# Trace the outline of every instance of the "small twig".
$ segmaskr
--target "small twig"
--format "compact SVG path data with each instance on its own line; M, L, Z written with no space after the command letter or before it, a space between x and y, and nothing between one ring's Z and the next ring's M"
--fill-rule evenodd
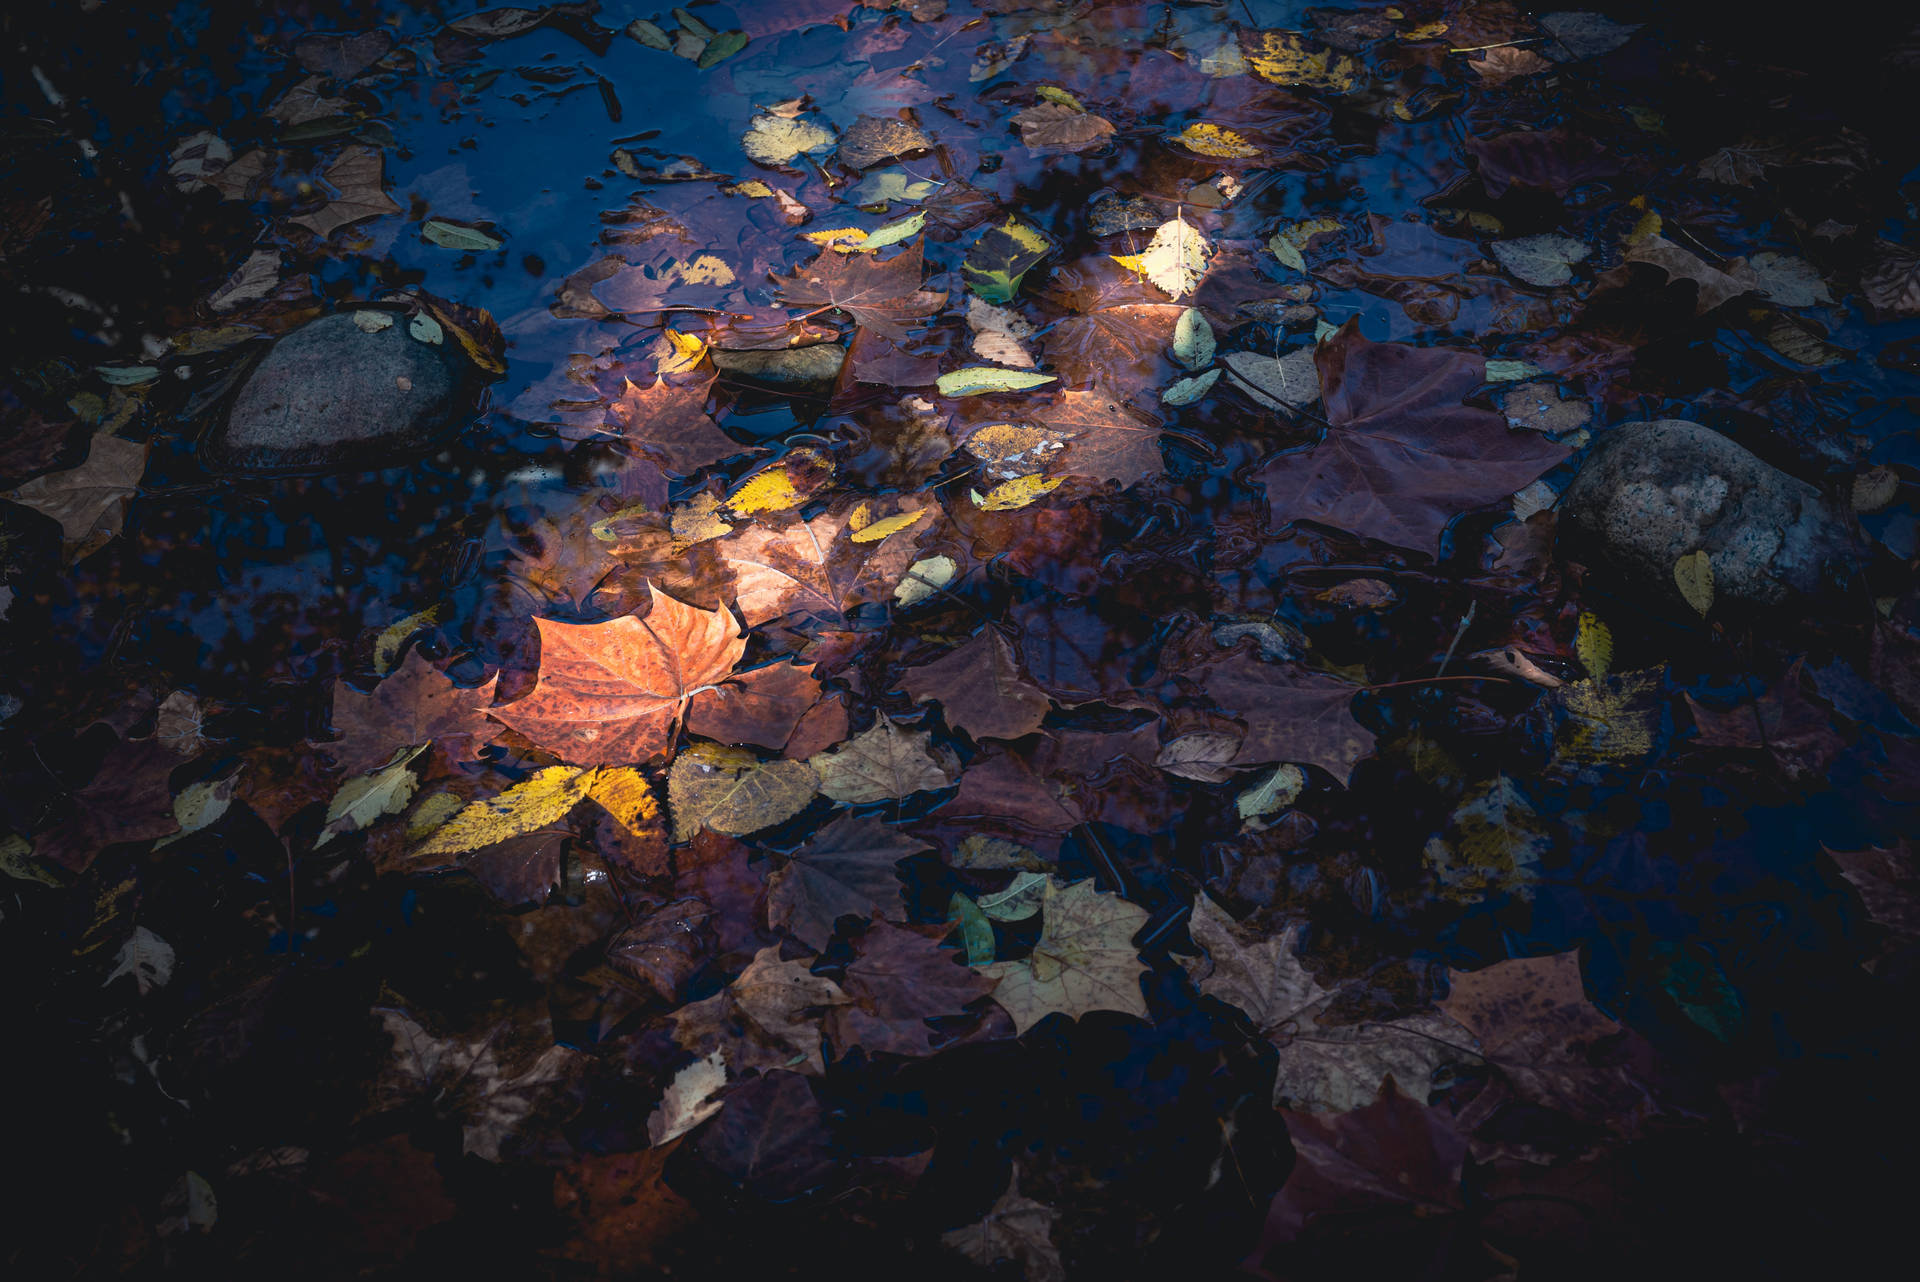
M1436 677L1443 676L1465 632L1473 620L1478 602L1470 602L1468 610L1462 618L1454 636L1436 672Z
M1449 53L1466 53L1482 51L1507 47L1520 46L1538 42L1539 37L1519 39L1478 46L1450 48Z

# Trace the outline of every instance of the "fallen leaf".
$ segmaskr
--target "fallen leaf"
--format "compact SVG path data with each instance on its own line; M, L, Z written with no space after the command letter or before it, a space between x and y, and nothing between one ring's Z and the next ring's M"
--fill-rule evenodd
M1343 94L1353 87L1360 68L1355 61L1329 48L1316 48L1297 32L1242 30L1240 34L1244 57L1257 75L1275 84Z
M551 766L538 771L498 795L470 803L439 828L413 853L420 857L466 853L541 829L560 820L585 798L597 771L568 766Z
M716 1050L709 1055L679 1070L653 1114L648 1119L649 1144L658 1147L690 1131L720 1111L725 1101L715 1097L729 1080L723 1052Z
M1500 415L1462 405L1460 400L1483 382L1484 362L1477 352L1368 342L1352 321L1318 347L1316 356L1330 427L1320 445L1276 458L1256 475L1266 490L1275 527L1307 519L1399 546L1436 554L1445 525L1458 512L1501 501L1566 458L1570 449L1533 433L1512 431Z
M1117 895L1096 890L1091 880L1065 885L1050 879L1044 902L1042 931L1029 956L1018 961L993 963L982 972L999 982L992 996L1012 1017L1020 1035L1052 1013L1062 1013L1074 1020L1095 1010L1111 1010L1149 1019L1139 980L1149 967L1139 957L1132 938L1146 924L1148 912Z
M668 471L682 476L752 449L727 437L705 410L713 382L711 378L689 385L675 385L658 376L651 385L641 386L628 380L620 397L608 408L609 420L618 426L623 439L660 461Z
M1009 303L1018 291L1023 275L1054 250L1053 241L1037 228L1010 216L1004 222L983 232L969 249L962 265L962 271L971 292L989 304Z
M1047 694L1023 675L1008 640L996 629L988 626L958 649L934 661L905 671L899 684L915 702L939 701L947 723L977 739L1017 739L1038 729L1051 704Z
M132 978L140 995L145 996L154 989L165 986L172 978L176 957L174 949L163 939L144 926L136 926L116 955L114 968L101 983L103 988L124 975Z
M1234 764L1251 765L1285 761L1318 765L1346 784L1357 761L1372 752L1374 737L1353 718L1350 706L1357 688L1332 677L1304 670L1295 664L1270 664L1238 653L1195 674L1195 679L1221 709L1245 722L1248 731L1234 758Z
M882 260L876 255L846 255L828 251L784 277L773 277L786 303L819 311L838 309L863 326L884 337L901 343L908 338L907 324L939 309L947 299L943 291L922 290L923 264L922 247L918 241L907 250Z
M1196 154L1210 158L1237 159L1258 157L1262 150L1236 131L1208 122L1192 122L1171 139Z
M1212 361L1216 345L1213 329L1204 314L1196 308L1189 307L1182 311L1176 323L1171 351L1176 359L1189 370L1200 370Z
M1547 383L1530 383L1517 386L1500 401L1501 407L1509 426L1556 434L1567 433L1586 425L1592 418L1592 408L1587 402L1563 400L1559 388Z
M854 169L865 169L932 148L934 141L917 127L902 120L886 120L861 115L840 139L837 155L838 162Z
M36 477L3 496L52 518L60 525L65 554L70 562L80 559L118 534L123 526L128 501L136 494L147 464L149 446L98 433L92 436L85 461L77 467Z
M966 965L955 950L943 947L919 930L879 921L871 923L852 945L854 958L847 963L841 987L851 1001L829 1009L824 1026L839 1054L856 1048L908 1056L925 1056L935 1052L935 1035L926 1020L961 1014L965 1006L992 991L994 983Z
M491 678L476 687L460 687L431 664L417 647L409 651L399 669L384 678L370 693L361 694L341 680L335 681L331 721L341 740L320 746L347 774L362 774L388 763L397 750L435 743L455 762L474 760L502 731L487 718L498 678Z
M1631 264L1644 264L1658 269L1672 281L1686 280L1696 284L1695 315L1704 315L1734 298L1761 289L1759 279L1745 263L1737 259L1728 260L1724 268L1712 267L1697 255L1656 234L1628 248L1623 264L1604 274L1596 283L1596 290L1620 287L1626 283Z
M327 812L325 825L313 843L316 849L339 835L365 830L385 815L395 814L404 809L419 781L408 765L425 750L425 745L413 749L391 765L373 773L349 778L337 790Z
M1259 403L1284 413L1315 404L1321 397L1320 377L1313 345L1297 348L1278 357L1254 352L1229 352L1221 358L1229 377Z
M1566 284L1573 278L1572 264L1582 261L1590 255L1591 249L1581 242L1557 233L1547 233L1492 243L1491 249L1494 256L1508 271L1526 283L1542 287L1552 287Z
M741 143L747 157L756 163L776 167L782 166L802 154L821 152L834 146L836 139L831 131L813 123L762 112L754 117L746 134L742 136Z
M1049 429L1067 436L1067 449L1058 469L1097 480L1112 480L1123 489L1162 474L1166 468L1160 446L1161 424L1146 412L1136 409L1102 385L1084 389L1069 389L1056 393L1052 400L1035 414Z
M579 765L624 764L646 760L666 750L675 724L691 700L728 677L747 644L725 609L708 611L684 604L648 585L653 607L644 619L628 616L597 624L578 625L536 618L541 640L540 670L534 689L522 699L491 709L492 716L566 761Z
M900 860L930 849L911 836L876 819L843 814L822 829L769 879L769 921L818 951L826 948L832 937L835 920L844 915L902 917L905 909L904 891L894 869Z
M973 1262L989 1269L1003 1261L1012 1261L1026 1282L1064 1282L1067 1273L1059 1252L1052 1240L1052 1228L1059 1215L1050 1207L1019 1194L1019 1175L1017 1167L1011 1175L1008 1187L980 1221L942 1234L942 1241Z
M820 793L835 801L852 806L903 798L917 792L948 787L953 781L931 753L931 735L927 732L904 731L883 714L870 729L835 751L818 754L807 760L820 779Z
M941 395L956 398L1024 390L1056 381L1054 376L1040 374L1032 371L981 366L971 366L939 375L937 387Z
M340 228L374 217L402 212L402 207L385 194L382 153L375 146L349 146L321 175L337 194L315 212L290 218L289 222L308 228L324 241Z
M1206 956L1182 962L1201 993L1241 1010L1256 1030L1278 1048L1273 1104L1312 1113L1344 1113L1373 1101L1390 1078L1414 1099L1424 1102L1436 1070L1472 1057L1470 1035L1453 1020L1432 1012L1395 1020L1343 1025L1319 1023L1338 993L1322 986L1298 960L1299 929L1296 925L1265 938L1237 923L1204 894L1194 901L1188 932Z
M1099 144L1115 131L1112 122L1103 117L1057 102L1045 101L1016 113L1011 121L1020 131L1023 144L1035 156L1079 153Z
M1714 600L1714 581L1710 555L1701 549L1676 559L1673 569L1674 580L1683 598L1704 618L1709 612Z
M762 761L742 750L704 743L689 746L677 755L668 773L669 802L673 819L673 840L679 842L691 839L703 826L727 835L745 835L784 821L803 810L817 793L817 779L806 763L786 760Z
M1138 255L1113 255L1114 260L1129 271L1139 272L1163 292L1178 300L1195 290L1206 271L1213 252L1212 245L1198 230L1178 217L1159 226L1145 251Z
M824 513L808 521L783 527L753 526L730 535L717 548L734 576L734 598L744 621L751 627L785 616L816 616L843 622L863 603L885 600L901 581L927 528L911 522L876 540L855 541L848 511Z

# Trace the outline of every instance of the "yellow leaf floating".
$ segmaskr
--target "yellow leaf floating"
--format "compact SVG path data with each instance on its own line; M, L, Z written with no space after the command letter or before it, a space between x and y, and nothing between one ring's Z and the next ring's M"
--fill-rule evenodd
M985 511L1007 511L1025 507L1059 486L1062 479L1047 479L1039 473L1016 478L996 486L984 495L977 491L971 491L971 497L976 506Z
M598 771L569 766L553 766L542 769L499 795L470 803L416 849L415 856L455 855L478 850L557 822L585 797Z
M748 515L759 512L788 510L802 501L784 467L776 467L760 473L751 478L727 500L726 506L737 514Z
M721 515L719 501L712 494L701 493L671 511L670 525L673 536L681 544L690 545L722 537L731 532L732 528Z
M1079 112L1084 112L1086 109L1076 96L1061 88L1049 85L1042 85L1035 90L1037 96L1045 100L1053 102Z
M1303 252L1314 236L1343 230L1343 224L1331 219L1317 218L1296 223L1278 230L1269 240L1268 247L1282 264L1300 272L1307 271Z
M1126 269L1142 274L1159 289L1176 299L1192 292L1205 272L1212 253L1212 246L1200 232L1178 217L1161 225L1144 253L1137 255L1112 255L1113 259Z
M1710 612L1714 599L1714 577L1709 554L1702 549L1678 558L1673 568L1675 583L1684 598L1703 618Z
M868 234L862 229L848 227L825 229L801 233L801 238L817 245L839 249L844 251L863 246Z
M1610 629L1593 614L1582 611L1578 621L1574 645L1576 655L1592 678L1603 678L1610 671L1613 654L1613 645Z
M1241 134L1217 125L1205 122L1193 122L1172 139L1196 154L1212 158L1249 158L1261 155L1261 149L1253 145Z
M669 374L689 371L699 364L706 349L706 343L699 335L668 329L663 334L665 353L657 363L656 370L658 374Z
M608 812L620 825L636 835L645 835L658 828L662 819L662 809L655 791L638 769L630 766L598 768L587 783L586 795Z
M1301 34L1284 31L1251 31L1242 33L1244 54L1257 75L1275 84L1344 93L1353 87L1359 67L1353 60L1330 49L1312 50Z
M893 534L911 527L926 515L932 509L923 508L872 522L854 532L850 540L855 543L869 543L881 541Z

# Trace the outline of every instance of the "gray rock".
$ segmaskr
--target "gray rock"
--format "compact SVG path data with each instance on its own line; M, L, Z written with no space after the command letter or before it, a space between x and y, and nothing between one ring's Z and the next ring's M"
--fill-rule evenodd
M321 317L280 338L245 379L223 420L202 443L203 458L216 469L259 475L385 466L427 448L458 423L471 402L472 369L453 338L441 334L438 343L415 338L406 313L365 307ZM439 334L439 327L428 320L417 328L430 335Z
M1721 434L1687 420L1669 419L1624 424L1605 431L1562 498L1558 527L1561 546L1568 555L1615 574L1632 594L1685 610L1672 572L1675 561L1693 551L1706 550L1712 563L1716 601L1761 606L1803 605L1823 595L1830 582L1829 567L1850 568L1862 552L1850 515L1830 504L1816 488L1771 466Z

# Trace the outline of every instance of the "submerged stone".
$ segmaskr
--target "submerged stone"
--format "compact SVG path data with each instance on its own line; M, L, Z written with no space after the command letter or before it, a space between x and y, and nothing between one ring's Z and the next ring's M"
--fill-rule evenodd
M1709 554L1715 600L1757 606L1807 605L1825 594L1858 563L1862 549L1849 517L1811 485L1774 468L1720 433L1686 420L1671 419L1623 424L1604 433L1563 497L1558 525L1561 548L1569 555L1617 576L1628 593L1672 607L1687 608L1674 579L1674 562L1698 550Z
M382 308L357 308L316 319L278 339L244 381L222 422L202 442L206 463L223 471L266 474L382 467L424 451L457 426L471 402L472 369L460 349L432 320Z

